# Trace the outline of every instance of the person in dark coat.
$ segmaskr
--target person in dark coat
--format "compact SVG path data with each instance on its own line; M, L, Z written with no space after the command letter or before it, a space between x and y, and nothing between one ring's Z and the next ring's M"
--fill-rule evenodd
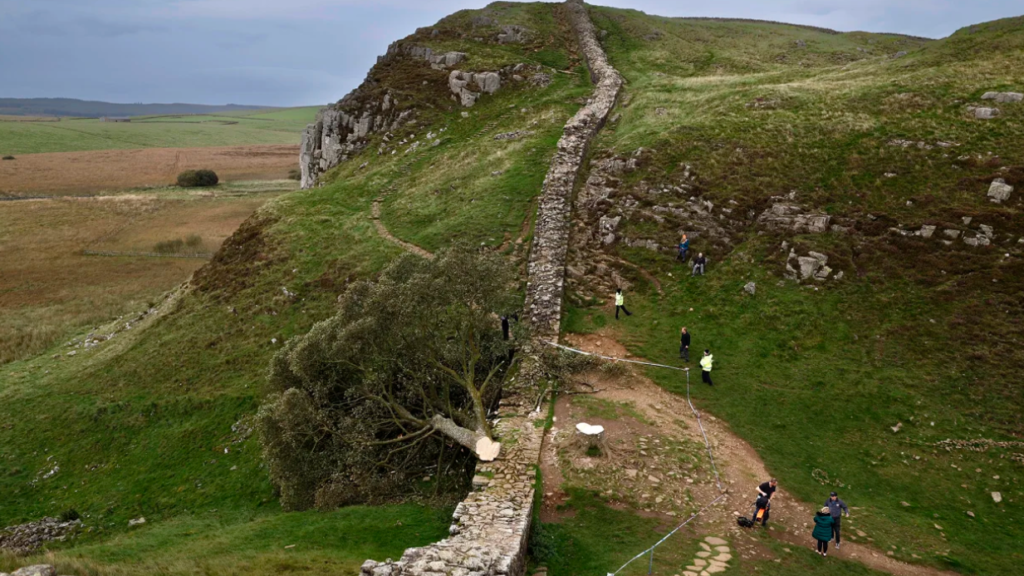
M679 357L686 362L689 362L689 349L691 340L691 336L686 327L685 326L681 328Z
M823 556L827 556L828 544L832 537L832 529L834 522L829 507L825 506L814 516L814 528L811 535L817 540L817 552Z
M693 261L692 273L691 276L704 275L707 262L707 260L703 253L698 253L698 255Z
M833 491L830 495L829 499L826 500L824 505L829 508L832 517L834 521L832 532L835 539L835 547L838 551L841 541L841 522L842 514L845 510L845 515L849 518L849 509L845 503L839 499L837 493Z
M757 514L761 509L765 510L761 519L762 527L766 527L770 514L771 501L777 490L778 482L776 478L772 478L768 481L764 482L757 487L758 497L756 505L754 520L757 521Z

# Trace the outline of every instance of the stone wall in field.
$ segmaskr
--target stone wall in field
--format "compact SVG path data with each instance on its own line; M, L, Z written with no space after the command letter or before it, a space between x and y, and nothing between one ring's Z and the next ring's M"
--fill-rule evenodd
M610 64L599 42L585 6L581 1L569 0L566 5L582 51L588 64L595 89L587 104L567 123L543 186L529 263L525 314L536 337L552 341L558 338L563 295L573 191L591 142L603 126L615 104L623 83L621 76Z
M533 411L535 398L523 393L537 390L538 367L536 350L543 345L537 342L528 349L514 389L521 392L508 394L502 399L496 431L503 450L495 462L478 464L473 490L455 510L449 538L425 547L408 549L398 561L365 561L361 576L521 576L525 569L527 545L533 511L536 473L544 431L542 424L544 410ZM585 6L581 0L568 0L566 6L596 86L591 99L567 124L544 183L529 263L526 313L537 341L558 339L573 190L589 146L614 106L622 85L622 78L609 63L599 43Z

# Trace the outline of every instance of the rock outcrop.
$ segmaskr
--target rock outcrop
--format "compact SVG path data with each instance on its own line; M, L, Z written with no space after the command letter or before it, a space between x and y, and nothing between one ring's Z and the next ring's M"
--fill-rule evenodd
M396 130L410 120L415 113L413 109L402 109L390 90L384 90L381 96L375 97L376 82L368 78L360 87L352 91L336 104L322 109L317 114L315 122L307 126L302 135L300 154L301 184L303 188L311 188L316 182L319 175L362 151L368 144L368 136L374 133L385 132Z
M999 103L1010 103L1021 102L1024 98L1024 94L1013 92L987 92L980 98L983 100L993 100Z
M993 203L1001 203L1009 199L1014 189L1014 187L1007 184L1004 179L999 178L994 180L991 184L987 194L987 196Z
M399 103L392 90L382 87L374 77L376 71L372 70L363 84L337 103L319 111L315 121L303 131L300 149L301 186L308 189L315 185L322 174L363 151L368 146L371 135L382 134L386 137L414 120L417 111L407 102ZM445 76L438 74L438 82L446 81L453 99L464 107L472 107L483 94L494 94L510 82L528 82L531 86L544 87L551 83L550 76L541 73L542 66L521 64L504 66L501 70L476 72L452 70ZM378 58L377 67L386 66L404 58L428 62L434 70L445 71L468 60L468 55L463 52L438 53L427 47L411 43L397 42L389 47L386 54Z
M758 223L771 229L792 231L798 233L822 233L828 230L831 220L831 216L818 212L809 212L799 205L788 202L778 202L758 217Z
M568 0L566 6L582 52L588 63L595 89L587 103L566 125L543 185L532 248L529 261L525 312L536 337L551 340L558 338L565 278L573 190L591 142L605 123L617 100L623 81L618 72L611 66L599 42L585 5L579 0Z
M26 555L31 554L50 541L64 541L75 536L82 526L81 520L76 520L64 522L57 518L47 517L37 521L0 529L0 550L6 550L18 555Z

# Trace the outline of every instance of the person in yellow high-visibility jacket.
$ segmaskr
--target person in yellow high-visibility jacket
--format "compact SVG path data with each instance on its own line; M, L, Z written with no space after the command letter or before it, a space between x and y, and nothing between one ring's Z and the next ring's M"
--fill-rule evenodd
M711 378L711 372L713 364L713 355L711 354L709 349L706 349L700 363L702 370L702 381L707 384L713 386L713 382Z
M615 317L617 321L619 318L619 310L621 309L627 316L631 316L631 314L625 306L624 301L624 296L621 288L616 290L615 297Z

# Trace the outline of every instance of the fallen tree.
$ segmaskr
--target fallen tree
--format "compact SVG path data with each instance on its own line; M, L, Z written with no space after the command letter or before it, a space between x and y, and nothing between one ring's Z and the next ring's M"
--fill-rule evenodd
M425 475L433 477L437 487L443 483L456 484L475 458L490 460L497 456L501 446L494 438L488 417L511 370L509 343L503 339L496 315L517 307L515 296L508 291L514 280L513 271L500 257L464 251L448 251L432 261L408 255L389 266L375 282L355 282L340 299L340 311L333 317L316 325L308 334L291 339L272 361L269 378L273 392L258 414L260 434L272 480L280 488L282 504L288 509L329 508L345 504L386 499L411 491Z

